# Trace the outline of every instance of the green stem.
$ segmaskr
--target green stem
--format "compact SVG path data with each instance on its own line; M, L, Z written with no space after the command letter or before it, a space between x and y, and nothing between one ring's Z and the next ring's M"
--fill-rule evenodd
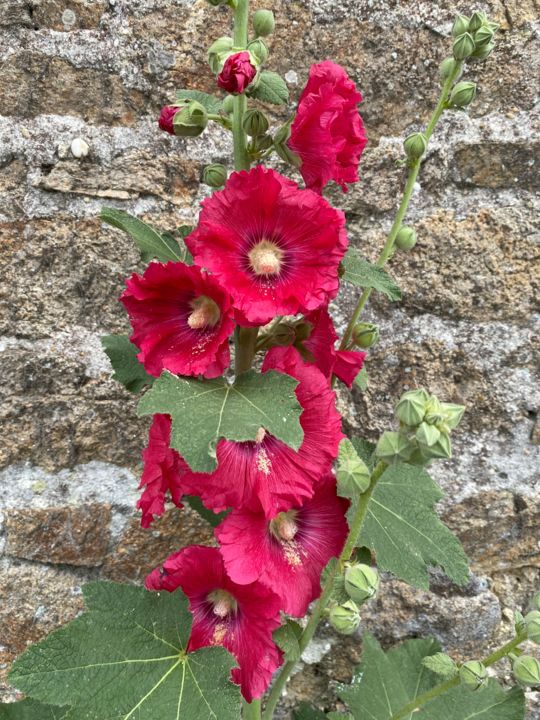
M384 267L392 253L396 238L403 223L414 189L415 184L421 167L421 158L409 165L409 171L402 199L392 227L376 264L380 268ZM448 99L453 85L461 70L462 63L457 63L453 73L448 77L443 86L438 103L431 117L424 134L428 143L443 112L447 106ZM354 327L358 321L370 297L372 289L367 287L361 295L343 336L340 346L340 350L348 349Z
M247 99L245 95L239 95L234 98L233 111L233 120L232 124L234 148L234 161L236 170L247 170L251 167L247 151L247 137L243 127L243 117L247 107ZM249 0L238 0L235 11L234 34L234 46L241 49L247 47L248 37L248 26Z
M244 328L237 326L235 332L235 373L237 376L251 368L256 351L258 332L258 328Z
M328 578L306 626L299 640L300 655L304 652L311 640L322 616L332 596L336 575L340 573L344 563L350 559L360 535L361 530L366 517L370 499L378 481L387 467L386 463L380 461L372 472L370 486L366 492L360 496L359 503L350 526L350 530L344 547L339 557L336 572ZM287 682L297 663L290 660L284 665L276 679L269 696L263 716L263 720L271 720L276 706Z
M391 716L390 720L402 720L407 717L417 709L421 707L431 700L446 692L456 686L460 684L460 678L457 674L456 676L440 684L428 691L420 695ZM521 643L526 639L526 634L516 635L516 637L486 657L482 662L487 667L499 661L510 653Z
M261 720L261 701L257 699L252 701L252 703L247 703L244 699L242 704L243 708L242 716L243 720Z

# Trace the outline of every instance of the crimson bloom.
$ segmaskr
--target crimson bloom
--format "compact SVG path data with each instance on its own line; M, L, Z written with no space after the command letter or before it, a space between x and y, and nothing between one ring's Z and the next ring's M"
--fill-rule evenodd
M208 378L220 376L229 363L230 357L228 339L234 328L230 297L214 278L194 266L187 266L182 263L169 262L165 264L151 262L142 276L135 274L126 282L126 289L120 298L128 312L133 329L131 340L140 350L138 358L150 375L159 376L164 368L172 373L195 376L201 374Z
M175 135L173 121L176 114L180 108L176 106L164 106L161 110L158 122L160 129L170 134Z
M363 100L355 85L342 67L330 61L325 61L311 66L308 82L300 98L296 116L291 127L291 136L288 142L289 148L301 158L301 166L300 171L307 186L319 192L332 179L346 191L348 183L358 182L358 167L361 155L367 143L367 138L362 120L358 112L357 104Z
M232 680L240 685L243 696L249 702L263 694L269 685L273 673L281 663L281 654L272 639L272 631L280 625L280 602L278 597L260 582L238 585L227 576L219 549L200 546L191 546L171 555L165 562L162 568L157 568L147 577L146 586L149 590L164 590L172 592L180 587L188 598L193 616L193 624L187 651L194 651L204 646L222 645L237 658L239 668L232 670Z
M339 556L348 533L348 528L345 514L349 504L347 500L336 496L336 480L330 473L317 484L314 496L302 505L276 515L269 522L263 511L233 510L215 530L228 575L235 583L244 584L260 580L280 597L284 613L299 617L304 615L310 602L320 594L320 574L330 559Z
M159 516L163 515L166 496L169 495L177 507L183 507L181 499L185 491L182 484L182 477L190 468L175 449L170 448L171 420L169 416L164 414L155 414L153 418L149 434L148 445L142 453L144 467L139 488L145 488L137 504L137 508L142 510L141 526L147 529L153 521L155 515Z
M273 170L260 165L249 171L233 173L222 190L203 201L198 226L185 241L198 264L210 270L232 295L238 322L243 325L264 325L277 315L292 315L317 309L336 295L339 286L338 267L348 244L343 213L331 207L327 201L312 191L299 189L297 185Z
M249 51L243 51L229 56L225 62L222 70L217 79L219 87L232 94L242 94L254 79L257 73L257 69L252 63Z

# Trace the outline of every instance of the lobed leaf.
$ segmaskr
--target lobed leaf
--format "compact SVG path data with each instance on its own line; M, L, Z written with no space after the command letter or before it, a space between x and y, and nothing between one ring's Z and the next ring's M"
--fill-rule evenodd
M310 704L306 702L302 702L297 709L294 710L294 720L326 720L327 715L326 717L325 713L319 710Z
M124 211L112 208L104 207L101 211L101 218L103 222L126 232L132 237L140 251L144 261L154 258L162 262L183 260L182 253L178 244L173 237L163 235L146 223Z
M387 272L383 269L371 263L361 256L359 252L356 248L349 248L342 262L343 273L342 279L356 286L363 288L372 288L384 294L392 301L396 301L402 298L401 291Z
M251 96L261 101L277 105L286 104L289 98L289 92L286 83L281 76L274 72L266 71L261 72L257 86L251 92Z
M300 625L289 618L286 623L275 630L273 634L274 641L283 652L284 656L286 662L295 662L299 659L301 654L300 650L299 641L303 631Z
M70 708L61 708L49 705L45 705L34 700L26 699L25 700L13 703L0 705L0 720L67 720L67 714Z
M422 661L425 667L426 667L432 672L443 677L452 677L459 671L456 664L451 657L443 653L436 653L433 655L427 656Z
M222 102L219 98L204 92L196 90L178 90L176 96L178 101L187 100L192 100L198 102L203 105L209 114L219 114L222 108Z
M105 352L109 358L114 371L113 378L122 384L131 392L136 393L154 382L155 378L146 373L143 365L138 360L137 355L139 351L137 347L129 341L128 336L122 335L110 335L101 337L101 342Z

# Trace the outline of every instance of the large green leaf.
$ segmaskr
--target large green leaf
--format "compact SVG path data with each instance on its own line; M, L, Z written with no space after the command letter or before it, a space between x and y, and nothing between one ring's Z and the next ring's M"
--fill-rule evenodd
M126 232L132 237L139 249L143 260L155 258L162 262L173 261L183 261L183 254L176 240L171 235L162 235L149 225L126 212L112 208L104 207L101 211L101 218L103 222Z
M321 711L316 708L310 704L306 702L302 702L299 706L294 712L294 720L326 720L326 715Z
M222 438L238 441L254 441L261 426L291 447L298 449L303 441L303 432L299 420L301 409L295 394L297 381L287 375L272 371L262 374L252 370L241 374L232 385L223 378L202 381L190 378L180 378L164 372L141 400L138 409L139 414L167 413L172 419L171 446L179 451L193 470L199 472L210 472L216 468L216 448L218 440Z
M349 248L342 262L342 267L344 271L342 279L355 285L362 288L371 288L383 293L391 300L394 301L401 299L401 291L387 272L381 268L371 263L361 256L356 248Z
M440 566L452 581L460 585L467 584L469 577L468 561L460 542L441 521L433 507L443 496L443 492L424 469L406 464L396 464L386 469L379 481L370 500L368 511L358 542L359 546L366 546L375 552L378 568L391 572L401 579L417 587L427 589L429 585L428 565Z
M43 704L39 702L29 699L18 702L0 705L0 720L66 720L69 708L61 708Z
M127 390L135 393L139 392L142 388L153 383L155 378L146 373L144 367L137 358L138 348L132 344L127 336L123 335L110 335L101 337L102 345L110 361L114 371L113 378L125 386Z
M283 652L285 661L288 662L295 662L299 659L301 654L300 649L299 642L303 631L301 626L295 620L289 619L282 625L274 631L273 636L274 641Z
M10 676L12 684L36 700L71 706L65 720L139 720L154 718L161 720L237 720L240 716L240 690L229 681L230 670L235 666L234 658L222 647L208 647L189 654L185 651L191 628L191 616L183 593L152 593L132 586L98 582L84 586L84 594L88 611L38 644L29 648L16 662Z
M428 670L422 662L424 657L432 655L441 649L434 639L411 640L385 653L373 637L367 634L364 638L362 663L355 671L351 685L341 685L338 692L341 699L347 703L355 720L389 720L411 701L440 684L440 678ZM456 687L424 705L420 711L412 713L405 720L488 720L523 720L525 709L523 693L517 687L506 694L495 681L491 681L486 689L476 692L462 685Z
M262 71L259 80L255 88L251 92L252 96L261 101L278 105L287 103L289 98L289 92L286 83L277 73L268 71Z
M178 90L176 96L178 101L191 100L198 102L205 107L208 113L213 114L219 114L222 107L222 102L219 98L204 92L196 90Z

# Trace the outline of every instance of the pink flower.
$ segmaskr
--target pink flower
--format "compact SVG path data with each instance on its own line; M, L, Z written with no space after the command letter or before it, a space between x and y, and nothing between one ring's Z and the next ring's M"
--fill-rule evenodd
M291 136L288 142L289 148L300 157L302 163L300 171L308 187L320 192L330 180L334 180L346 192L348 183L358 182L357 170L361 155L367 143L367 137L357 106L363 98L342 67L330 61L324 61L311 67L308 82L300 98L296 116L291 128Z
M254 79L257 73L257 68L252 64L249 52L244 51L229 56L225 62L222 70L217 79L219 87L232 94L242 94Z
M268 519L301 503L313 495L314 485L322 475L329 471L338 451L339 443L343 436L341 429L341 418L335 407L335 397L326 379L316 367L305 365L297 353L285 355L279 347L267 353L262 371L274 369L299 379L296 395L303 410L300 420L304 433L304 441L297 452L262 428L256 442L236 442L222 439L217 446L218 468L211 474L190 473L185 479L190 493L200 495L206 506L217 513L231 506L236 509L245 508L258 511L261 505Z
M227 573L234 582L242 584L260 581L279 596L285 613L299 617L304 615L310 602L320 595L320 574L330 559L339 556L348 533L348 527L345 515L349 502L336 496L336 480L330 473L317 484L314 496L302 505L276 515L269 522L263 511L235 510L230 513L215 531L221 546L220 550L223 557Z
M139 488L145 488L137 504L137 508L142 510L141 524L143 528L149 528L154 519L154 515L160 516L164 513L165 499L168 493L176 506L182 508L181 498L185 491L182 485L182 476L190 469L176 450L170 448L171 420L168 415L156 414L153 419L149 434L148 445L142 454L144 467Z
M338 337L331 318L326 307L305 315L305 320L314 326L308 339L301 344L311 353L318 368L329 378L334 374L350 388L353 382L363 365L367 353L358 351L343 351L334 348Z
M170 134L175 135L173 123L174 117L180 108L176 106L166 106L161 109L159 120L158 122L160 129Z
M246 325L265 324L277 315L289 315L318 309L336 295L339 286L338 267L347 247L344 215L316 193L298 188L296 184L272 170L259 165L250 171L233 173L222 190L203 201L198 228L185 240L198 265L208 268L232 295L238 323Z
M195 376L201 374L208 378L220 376L229 363L230 357L228 339L234 328L230 297L215 279L194 266L189 267L181 263L169 262L165 264L151 262L142 276L135 274L126 282L126 289L120 298L128 312L133 329L131 340L140 350L138 356L148 373L158 377L164 368L172 373Z
M272 639L272 631L280 625L280 601L275 594L259 582L241 585L232 582L225 572L222 558L217 548L191 546L171 555L165 562L162 569L156 569L147 578L146 587L151 590L175 591L179 586L188 598L193 616L193 624L187 651L194 651L202 647L220 645L224 647L236 657L240 667L232 671L232 680L241 686L242 694L248 702L261 696L267 688L274 672L281 663L281 654Z

